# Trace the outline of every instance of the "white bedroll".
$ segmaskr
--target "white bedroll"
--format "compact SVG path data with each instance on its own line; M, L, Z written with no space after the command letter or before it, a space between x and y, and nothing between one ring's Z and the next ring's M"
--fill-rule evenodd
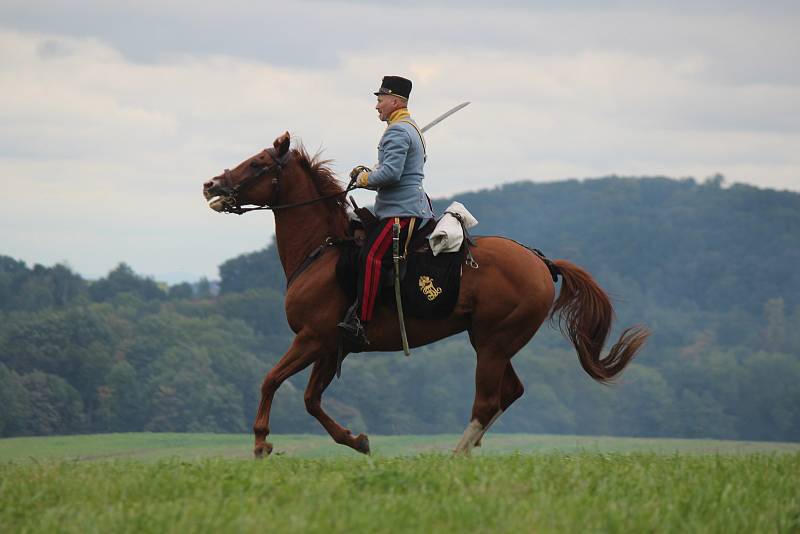
M428 238L430 247L434 256L440 253L457 252L461 247L464 237L464 231L476 226L478 222L470 212L459 202L452 202L445 211L445 213L437 223L435 228ZM463 222L464 228L458 218L453 214L457 214Z

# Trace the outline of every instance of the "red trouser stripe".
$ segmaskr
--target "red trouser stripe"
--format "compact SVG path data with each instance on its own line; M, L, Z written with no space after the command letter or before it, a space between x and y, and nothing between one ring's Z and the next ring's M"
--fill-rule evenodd
M392 243L392 229L394 222L394 218L390 218L374 242L371 247L366 258L365 275L361 309L361 321L370 321L373 315L375 302L380 286L380 277L383 258ZM400 224L401 230L409 224L409 218L401 219Z
M379 278L382 259L388 245L384 245L384 240L388 243L391 239L386 239L387 235L391 230L393 224L393 220L389 219L371 246L366 258L364 285L362 294L361 311L361 320L370 320L372 315L372 305L375 295L372 294L372 285L375 259L377 253L377 277Z

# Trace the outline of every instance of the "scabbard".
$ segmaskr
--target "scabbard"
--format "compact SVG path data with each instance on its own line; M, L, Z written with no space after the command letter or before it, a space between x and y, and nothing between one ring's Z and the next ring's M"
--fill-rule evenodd
M399 246L400 229L399 218L395 218L393 229L393 259L395 276L394 285L396 305L404 354L409 357L410 353L404 321L404 314L402 304L400 284L400 244Z

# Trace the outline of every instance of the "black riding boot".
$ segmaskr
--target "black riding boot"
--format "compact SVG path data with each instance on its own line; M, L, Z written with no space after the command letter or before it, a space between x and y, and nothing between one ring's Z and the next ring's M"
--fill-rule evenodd
M370 344L365 334L365 326L360 320L357 308L357 301L348 310L342 322L338 323L338 327L342 333L343 339L346 348L348 352L362 352L365 345Z

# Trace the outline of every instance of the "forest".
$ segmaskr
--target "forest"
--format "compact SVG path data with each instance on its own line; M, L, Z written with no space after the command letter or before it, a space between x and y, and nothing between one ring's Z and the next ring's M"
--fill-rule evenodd
M606 387L593 382L581 369L571 345L547 324L513 360L527 392L496 424L497 431L565 434L712 438L800 442L800 194L726 183L721 175L704 180L612 177L544 183L521 182L433 201L439 214L454 199L464 204L480 222L473 234L507 236L543 251L550 258L565 258L586 268L611 295L618 313L614 340L624 326L641 323L654 331L649 343L616 383ZM87 280L65 265L31 266L10 256L0 256L0 436L140 431L246 432L253 423L262 379L292 340L283 309L285 277L273 243L253 243L254 250L219 265L219 279L170 285L139 275L123 262L98 280ZM353 430L382 434L419 434L460 432L468 422L474 387L474 353L464 334L416 350L407 359L400 353L351 355L323 399L326 410ZM306 371L285 382L275 398L271 428L276 433L323 433L303 405Z

